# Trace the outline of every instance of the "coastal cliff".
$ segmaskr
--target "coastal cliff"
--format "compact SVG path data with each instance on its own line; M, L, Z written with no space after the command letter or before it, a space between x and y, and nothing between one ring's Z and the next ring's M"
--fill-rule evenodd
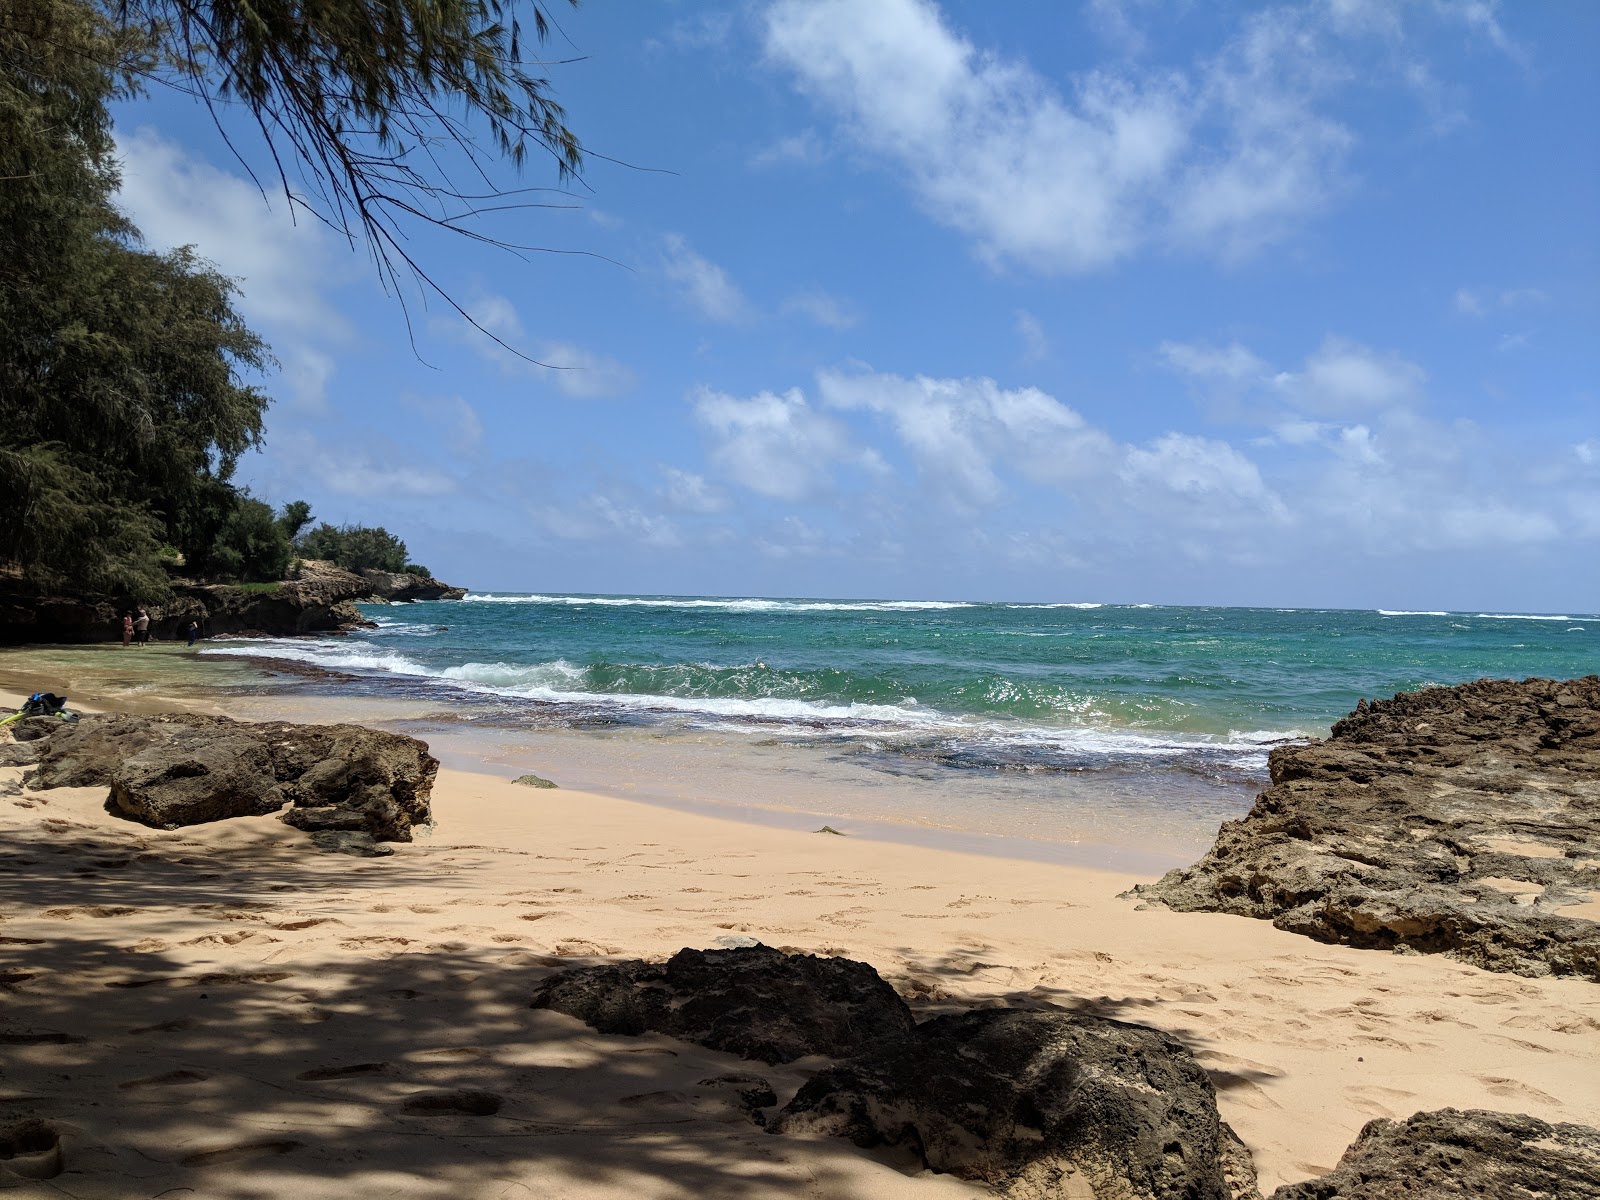
M1480 681L1366 702L1334 725L1327 741L1278 749L1269 758L1272 783L1243 820L1223 823L1214 846L1199 862L1135 891L1176 910L1225 912L1271 920L1275 926L1328 942L1414 953L1439 952L1483 968L1526 975L1571 974L1600 981L1600 676L1570 680Z
M178 639L191 621L198 621L203 635L249 634L284 636L333 632L371 626L355 607L356 602L399 602L461 598L467 591L422 575L373 571L357 574L320 560L304 560L294 579L262 584L232 584L173 579L169 600L146 606L152 618L152 636L162 640ZM0 644L105 642L119 640L121 615L130 605L113 597L45 592L19 579L0 580Z

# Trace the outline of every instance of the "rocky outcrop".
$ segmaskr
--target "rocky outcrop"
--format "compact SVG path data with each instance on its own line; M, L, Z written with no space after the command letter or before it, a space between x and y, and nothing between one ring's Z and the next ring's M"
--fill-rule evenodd
M25 781L36 788L108 786L108 803L127 816L159 827L170 828L288 808L283 820L309 832L358 834L375 841L410 841L412 826L430 821L429 799L438 764L420 740L353 725L297 725L283 722L247 723L198 713L85 715L73 724L42 717L24 722L24 755L37 763ZM324 838L329 847L360 853L361 838Z
M297 578L270 585L246 585L174 583L174 602L152 612L155 636L165 639L178 638L193 615L192 607L197 604L204 614L198 618L203 635L254 634L285 636L372 626L353 605L369 595L369 586L362 577L323 561L309 560L301 563Z
M1277 1188L1271 1200L1433 1200L1459 1200L1464 1197L1578 1200L1600 1200L1600 1131L1572 1124L1550 1124L1532 1117L1477 1110L1444 1110L1416 1114L1404 1122L1380 1119L1368 1123L1331 1173L1318 1178Z
M823 1071L805 1083L772 1123L775 1132L843 1136L864 1147L891 1146L914 1150L926 1167L990 1185L1011 1197L1109 1196L1195 1200L1227 1200L1256 1193L1249 1153L1218 1116L1213 1088L1203 1069L1180 1043L1154 1029L1101 1018L1062 1013L988 1009L926 1020L908 1036L887 1041L850 1062Z
M1272 920L1276 926L1328 942L1412 952L1438 952L1485 968L1528 975L1567 974L1600 978L1600 676L1571 680L1486 681L1400 694L1389 700L1362 703L1320 743L1276 749L1269 758L1272 783L1243 820L1223 823L1214 846L1200 862L1135 891L1178 910L1226 912Z
M665 964L630 962L570 970L550 978L534 997L533 1005L575 1015L605 1034L658 1031L760 1061L779 1064L812 1055L836 1060L812 1076L768 1125L777 1133L846 1136L863 1147L897 1147L933 1169L987 1184L1016 1199L1097 1196L1136 1200L1232 1200L1257 1196L1249 1154L1218 1116L1210 1079L1182 1045L1156 1030L1101 1018L994 1008L914 1023L907 1006L868 964L755 947L716 951L682 950ZM752 1116L779 1099L760 1079L738 1077L749 1087Z
M459 600L467 594L467 589L454 587L429 576L407 572L398 573L370 570L360 573L368 588L368 598L373 601L387 603L406 603L418 601Z
M768 946L722 950L683 949L663 965L637 961L570 970L550 978L536 993L532 1006L574 1015L601 1032L629 1035L655 1031L767 1063L785 1063L810 1054L844 1058L908 1033L914 1024L906 1004L870 965L846 959L783 953Z
M173 579L171 595L165 602L149 605L152 637L163 641L180 639L191 621L197 622L204 636L231 634L296 635L371 626L353 604L370 596L372 587L362 577L324 562L312 560L301 563L298 578L274 584L219 584ZM89 643L121 640L121 615L134 606L128 600L109 596L52 594L11 575L0 575L0 643Z

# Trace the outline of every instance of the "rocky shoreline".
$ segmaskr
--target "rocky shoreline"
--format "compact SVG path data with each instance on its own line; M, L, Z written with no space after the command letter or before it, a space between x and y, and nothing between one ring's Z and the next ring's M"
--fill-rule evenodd
M1223 823L1214 846L1200 862L1135 889L1140 898L1183 911L1223 912L1259 918L1319 940L1407 953L1440 953L1486 969L1528 975L1573 975L1600 981L1600 676L1571 680L1482 681L1363 703L1335 725L1326 741L1274 750L1270 756L1271 784L1244 819Z
M305 560L295 578L271 584L222 584L174 578L169 600L149 606L152 636L159 640L178 640L191 621L199 624L202 636L291 636L340 632L372 626L354 606L358 603L395 603L462 598L467 590L418 574L370 571L357 574L323 561ZM115 642L121 638L121 615L130 605L113 597L43 593L19 580L0 580L0 645Z

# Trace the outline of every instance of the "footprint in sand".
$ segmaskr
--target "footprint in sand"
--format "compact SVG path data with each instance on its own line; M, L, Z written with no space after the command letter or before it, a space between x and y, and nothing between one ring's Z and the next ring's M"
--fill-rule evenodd
M401 1104L401 1111L408 1114L423 1116L491 1116L498 1113L503 1103L502 1097L492 1092L464 1089L456 1091L419 1093L406 1098Z
M70 906L49 909L42 913L42 917L56 919L71 919L81 916L100 918L110 918L131 915L138 911L135 907L124 906Z
M190 1019L175 1019L154 1024L132 1028L128 1032L132 1035L136 1035L154 1032L176 1032L186 1030L192 1027L193 1023Z
M1513 1098L1524 1102L1530 1099L1556 1107L1560 1102L1549 1094L1531 1086L1509 1078L1489 1076L1475 1076L1474 1078L1492 1095L1504 1098Z
M458 1061L479 1059L484 1056L485 1051L475 1047L448 1047L414 1052L407 1057L417 1060L437 1060Z
M30 1119L0 1130L0 1161L13 1174L26 1179L41 1180L53 1178L61 1174L65 1166L60 1134L57 1128L45 1121Z
M203 1167L236 1163L264 1157L286 1154L298 1148L303 1143L288 1139L267 1139L236 1144L192 1153L178 1160L182 1166Z
M125 1081L117 1085L121 1089L127 1090L154 1087L190 1085L206 1081L211 1077L206 1072L186 1069L178 1069L161 1074Z
M387 1062L373 1062L356 1064L345 1066L316 1068L297 1074L296 1079L302 1081L326 1081L373 1075L385 1072L388 1068Z
M55 1031L39 1031L35 1032L0 1032L0 1045L58 1045L79 1044L88 1040L83 1037Z

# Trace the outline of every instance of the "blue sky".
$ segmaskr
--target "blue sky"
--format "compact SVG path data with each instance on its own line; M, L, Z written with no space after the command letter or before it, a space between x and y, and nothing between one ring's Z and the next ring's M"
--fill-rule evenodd
M411 333L363 254L252 185L203 112L176 96L149 96L117 110L125 206L155 246L190 244L242 282L244 312L279 357L266 447L240 473L266 499L307 498L321 518L387 525L441 576L479 589L1534 610L1600 610L1600 37L1600 4L1326 0L1278 5L1096 0L1081 5L914 0L755 0L739 4L590 1L561 14L554 88L593 159L568 208L501 215L485 231L566 253L518 257L418 230L417 255L482 325L560 372L512 357L435 299L410 294ZM555 184L536 164L525 183Z

